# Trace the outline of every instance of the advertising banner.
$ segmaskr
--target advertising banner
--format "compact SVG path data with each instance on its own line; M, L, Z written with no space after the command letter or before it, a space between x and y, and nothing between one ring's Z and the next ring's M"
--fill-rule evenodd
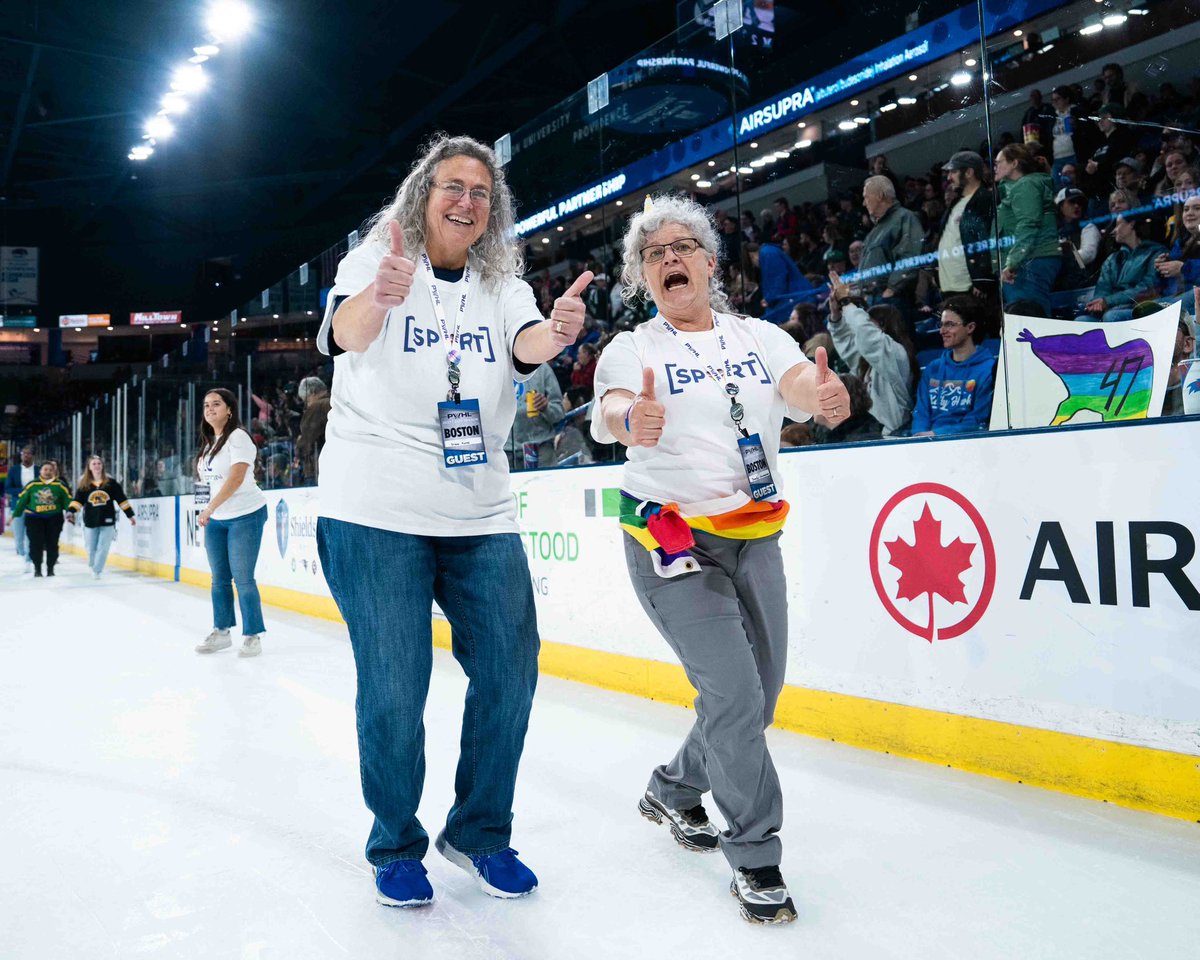
M111 316L107 314L76 314L72 315L59 315L59 328L105 327L111 324Z
M1161 420L1134 426L991 434L966 439L802 449L781 454L777 479L793 509L780 541L788 583L790 638L787 684L1200 756L1200 562L1196 549L1200 518L1192 473L1180 465L1200 463L1200 432L1191 421ZM618 515L621 466L519 472L512 477L514 503L544 640L673 664L676 658L643 613L628 581ZM317 490L267 491L268 515L256 574L259 584L328 596L316 549ZM137 501L139 523L132 535L123 520L115 551L174 565L176 539L181 567L206 574L209 568L191 496L179 498L177 534L173 497Z
M1065 423L1108 422L1156 417L1162 414L1181 307L1177 302L1149 316L1125 321L1095 323L1005 315L1005 340L998 364L990 429L1056 426Z
M182 311L164 311L136 312L130 313L130 325L176 325L182 322Z
M0 305L9 306L30 306L38 304L38 247L0 246Z

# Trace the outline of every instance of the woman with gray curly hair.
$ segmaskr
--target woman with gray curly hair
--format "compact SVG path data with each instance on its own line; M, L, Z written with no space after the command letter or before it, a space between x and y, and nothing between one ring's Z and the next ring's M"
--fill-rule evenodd
M435 844L441 854L476 878L484 892L503 899L529 894L538 882L509 846L515 781L537 677L538 635L530 577L515 518L504 446L517 409L513 385L576 340L585 320L581 293L592 277L586 271L543 319L530 286L521 280L511 194L492 150L471 138L438 135L420 157L388 206L375 217L363 243L341 260L318 340L319 349L335 358L331 409L319 465L320 506L317 537L323 572L350 632L357 672L356 710L364 800L376 818L366 846L381 904L423 906L434 897L422 861L430 841L417 816L425 769L423 716L432 665L431 610L435 600L450 624L452 651L469 678L453 807Z
M733 870L732 890L747 921L776 924L794 919L796 913L780 872L781 787L764 739L784 680L787 649L786 583L778 541L788 510L779 481L778 456L783 415L804 421L818 411L835 426L850 414L847 390L830 370L823 347L811 364L788 334L765 321L731 314L716 274L718 238L707 211L688 198L656 197L630 221L624 240L623 297L653 299L658 316L613 339L601 355L594 382L601 413L591 424L598 442L622 442L629 450L622 484L621 519L628 572L643 609L678 657L696 691L696 723L673 759L654 770L638 809L648 820L669 825L676 840L691 851L722 850ZM729 827L722 833L709 821L700 799L709 790Z

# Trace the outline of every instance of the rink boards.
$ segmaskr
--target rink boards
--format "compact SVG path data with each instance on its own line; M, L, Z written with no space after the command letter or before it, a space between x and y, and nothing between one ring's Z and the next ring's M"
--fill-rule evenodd
M790 658L776 724L785 728L1190 819L1200 819L1200 564L1195 555L1200 516L1194 489L1200 439L1195 423L1160 421L1129 426L983 435L972 439L799 450L781 455L779 479L793 510L781 542L789 582ZM669 702L689 704L694 694L666 645L646 621L628 583L615 513L621 469L598 466L514 474L512 488L538 606L544 671ZM269 516L256 575L266 603L337 619L320 570L315 538L316 490L267 492ZM207 586L207 564L190 497L137 500L138 528L123 523L113 551L117 564ZM434 617L435 643L448 644L447 625Z

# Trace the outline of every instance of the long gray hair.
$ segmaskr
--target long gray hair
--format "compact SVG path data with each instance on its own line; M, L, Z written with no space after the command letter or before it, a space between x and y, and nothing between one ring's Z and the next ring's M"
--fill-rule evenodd
M720 246L714 220L704 207L687 197L664 194L649 199L650 210L642 209L630 219L623 241L622 300L632 306L639 298L650 299L649 290L645 281L640 251L646 244L646 236L669 224L677 224L685 228L699 241L704 251L715 260L719 256ZM715 270L710 279L710 302L714 310L727 312L732 309L722 284L719 270Z
M521 248L516 239L513 199L502 170L491 148L469 137L438 133L433 136L390 202L367 222L364 228L366 240L386 244L390 243L388 222L396 219L402 230L406 254L412 257L426 245L426 210L435 171L439 163L457 156L464 156L479 161L487 168L492 180L490 214L485 232L470 250L472 269L478 271L484 283L493 284L524 273L524 266Z

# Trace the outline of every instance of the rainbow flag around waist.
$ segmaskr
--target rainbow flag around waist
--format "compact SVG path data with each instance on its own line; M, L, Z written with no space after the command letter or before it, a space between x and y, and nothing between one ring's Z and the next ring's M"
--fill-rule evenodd
M677 503L660 504L650 501L640 501L622 491L619 522L621 528L651 553L656 573L667 578L699 570L699 564L691 552L695 545L694 530L700 530L713 535L730 539L749 540L765 538L781 531L790 509L786 501L764 502L752 501L732 511L710 516L682 517Z

